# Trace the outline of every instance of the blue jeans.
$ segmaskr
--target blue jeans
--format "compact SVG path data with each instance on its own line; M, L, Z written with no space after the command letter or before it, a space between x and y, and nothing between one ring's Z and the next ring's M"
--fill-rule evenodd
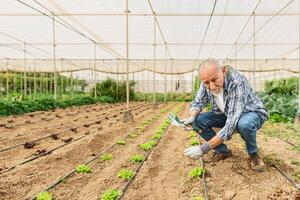
M257 149L256 136L257 130L260 129L264 121L258 112L254 112L243 113L237 124L237 130L246 144L248 154L252 154L257 153ZM200 131L200 136L207 141L213 138L216 134L212 128L220 128L224 127L227 119L226 115L222 114L217 114L213 112L206 112L198 115L193 125L193 129L198 132ZM227 153L230 151L223 142L214 148L217 153Z

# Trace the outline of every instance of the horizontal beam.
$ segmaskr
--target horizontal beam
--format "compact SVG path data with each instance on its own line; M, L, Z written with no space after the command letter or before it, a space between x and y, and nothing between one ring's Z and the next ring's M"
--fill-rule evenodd
M238 45L244 46L246 45L253 46L253 43L204 43L201 45L208 46L230 46L235 45L240 46ZM278 43L274 42L276 43L257 43L254 45L259 46L275 46L286 45L297 46L296 42L282 43ZM54 45L59 46L76 46L74 45L81 46L92 46L95 44L93 43L79 43L81 42L73 43L59 43L59 42ZM202 44L200 43L166 43L167 45L178 46L198 46ZM152 46L155 44L148 42L150 43L144 43L138 42L140 43L136 43L132 42L134 43L129 43L129 45L136 46ZM14 42L16 43L0 43L0 46L13 46L24 45L24 43L20 43ZM25 43L29 45L48 46L53 46L53 43ZM120 43L113 42L109 43L97 43L97 45L126 45L126 43ZM156 46L165 46L165 43L156 43Z
M171 17L189 17L187 16L195 17L199 17L203 16L204 17L209 16L212 14L210 13L194 13L172 12L174 13L166 12L162 12L148 13L137 12L133 13L129 13L129 16L152 16ZM66 13L58 12L53 13L57 16L126 16L125 12L119 13L121 12L70 12ZM251 16L253 12L239 12L241 13L235 12L237 13L214 13L213 16L234 16L232 17ZM25 13L18 12L20 13L0 13L0 16L44 16L43 14L37 13ZM272 16L277 12L257 12L256 11L255 16ZM275 15L277 16L298 16L300 12L293 12L289 13L281 13Z

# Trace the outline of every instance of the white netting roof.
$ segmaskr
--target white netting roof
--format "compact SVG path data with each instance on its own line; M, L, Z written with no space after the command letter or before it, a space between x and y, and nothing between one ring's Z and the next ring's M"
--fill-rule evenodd
M243 71L257 71L286 70L292 72L298 72L299 46L299 0L221 0L217 1L211 0L129 0L129 46L130 72L139 71L145 69L162 73L186 73L194 70L203 58L216 58ZM6 0L0 0L0 70L8 69L20 71L41 71L50 72L54 71L53 52L53 15L55 19L56 71L75 71L87 69L95 69L101 72L126 73L126 0L58 0L22 0L18 1ZM96 45L96 61L95 58L95 43Z

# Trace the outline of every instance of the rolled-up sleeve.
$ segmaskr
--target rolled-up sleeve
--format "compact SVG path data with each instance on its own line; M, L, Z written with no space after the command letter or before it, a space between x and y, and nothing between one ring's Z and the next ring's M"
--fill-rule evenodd
M202 111L207 104L209 100L208 97L206 89L203 83L201 83L200 88L195 96L195 97L191 104L190 105L190 109L193 110L198 110Z
M246 88L244 87L244 83L240 81L236 81L238 82L233 82L232 85L228 91L228 110L227 119L224 127L219 131L217 135L224 141L230 139L231 137L244 110L246 104L247 98Z

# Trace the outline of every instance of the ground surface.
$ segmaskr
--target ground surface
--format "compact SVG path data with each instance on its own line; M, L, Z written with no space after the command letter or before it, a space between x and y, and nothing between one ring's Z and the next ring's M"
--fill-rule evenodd
M58 134L58 140L50 137L37 141L33 148L25 149L24 145L0 152L0 199L29 199L78 165L92 158L98 153L113 145L121 138L142 124L146 120L152 118L151 123L145 124L143 130L136 131L134 137L126 138L126 145L117 145L108 152L113 155L113 159L109 161L103 161L97 159L89 165L94 173L86 174L75 174L65 180L50 191L56 199L69 199L96 200L107 188L123 188L127 181L120 180L117 175L120 168L137 169L137 164L130 162L130 157L135 154L146 154L139 148L139 144L149 141L157 128L166 118L169 111L174 111L180 104L176 103L160 104L158 109L153 110L152 105L142 102L131 104L135 122L122 124L122 115L126 108L124 104L104 105L92 105L56 110L52 112L38 112L21 116L4 118L0 118L0 150L37 139L52 134ZM177 127L170 126L157 145L150 154L124 195L122 199L131 200L139 200L143 199L154 200L172 200L176 199L189 200L199 196L203 196L203 184L201 180L189 178L189 171L193 168L199 166L199 162L191 160L183 155L184 149L190 146L189 133ZM235 156L217 164L206 164L208 188L210 199L234 199L238 200L261 199L300 199L300 195L287 180L272 167L268 167L267 171L262 173L253 172L249 167L247 155L244 150L244 143L236 133L232 140L227 143ZM294 130L291 126L267 123L258 134L258 142L262 156L277 159L279 165L295 179L300 170L300 154L297 148L283 141L283 139L298 146L298 130ZM47 151L62 146L50 154L16 167L8 172L4 171L26 159L36 156L38 151L45 150ZM187 115L188 106L186 103L179 115L183 117ZM278 134L270 134L280 131L282 138L278 140ZM71 138L71 142L62 141Z

